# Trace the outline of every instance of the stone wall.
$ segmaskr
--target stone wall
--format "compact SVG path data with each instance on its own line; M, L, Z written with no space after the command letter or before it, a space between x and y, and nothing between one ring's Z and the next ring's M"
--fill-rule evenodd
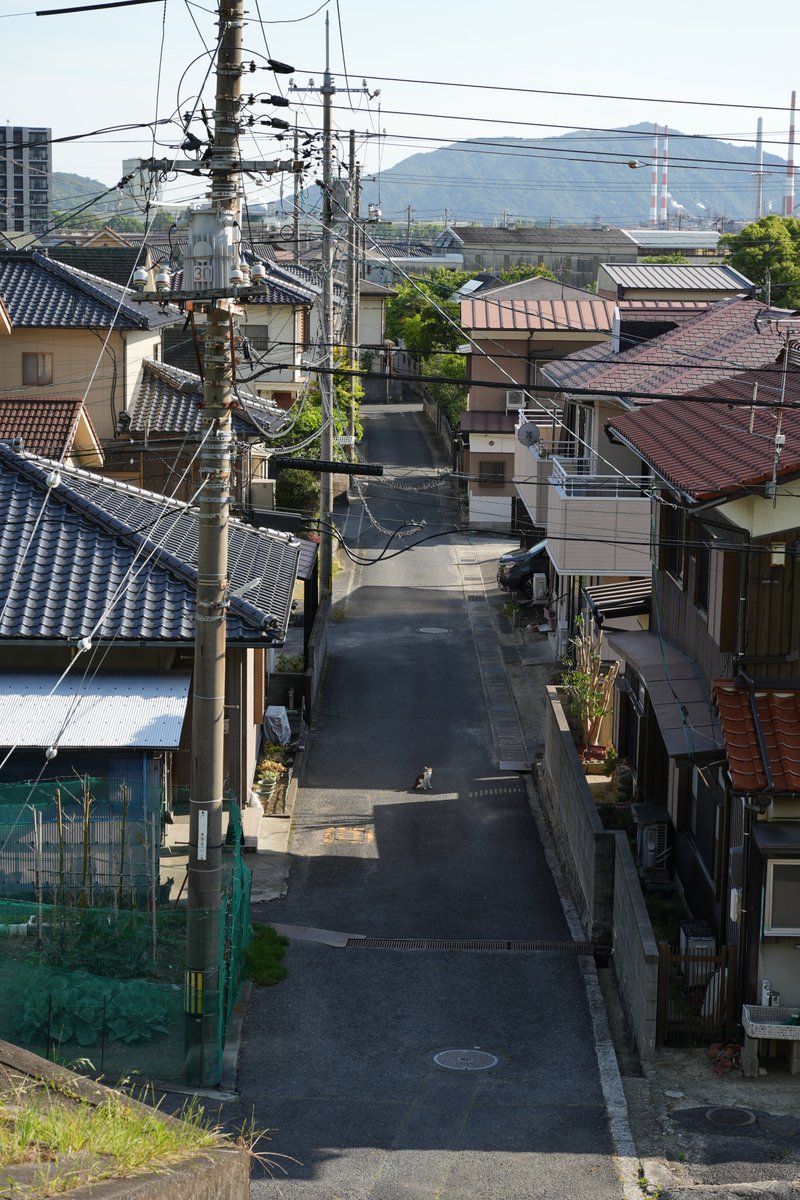
M544 757L538 772L537 785L552 831L561 866L567 877L587 937L593 941L606 942L610 940L612 926L615 846L613 833L604 830L575 748L571 732L556 688L548 685L545 709Z
M639 1055L643 1060L654 1057L656 1049L656 1026L658 990L658 950L627 836L619 831L616 835L612 928L613 966L620 997Z

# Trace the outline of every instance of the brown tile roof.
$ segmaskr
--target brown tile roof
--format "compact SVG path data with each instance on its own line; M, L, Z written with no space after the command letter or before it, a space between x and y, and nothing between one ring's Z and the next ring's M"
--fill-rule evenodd
M611 333L616 302L597 298L578 299L546 299L500 300L489 296L463 300L461 304L461 324L470 330L523 331L598 332Z
M604 361L589 362L574 355L548 363L544 369L552 382L568 391L571 386L624 396L632 400L650 393L681 395L742 372L759 368L776 360L783 343L782 335L774 328L756 326L756 317L765 311L764 306L755 300L735 297L710 306L675 329L615 355L607 354Z
M672 321L676 324L684 322L698 313L706 311L713 302L706 300L639 299L623 299L618 302L621 322L659 322Z
M780 396L782 365L775 363L772 369L750 372L686 394L682 399L662 401L613 418L606 426L636 450L662 477L695 500L705 501L766 483L772 478L777 418L775 407L752 409L749 404L758 385L757 399L774 403ZM777 462L777 478L800 473L800 407L783 410L781 428L786 440ZM785 401L800 405L800 365L791 361L786 374ZM738 408L715 401L740 401Z
M517 417L513 414L500 411L471 410L462 413L460 417L460 427L463 432L513 433L516 426Z
M766 767L771 771L774 791L778 793L800 793L800 689L788 688L777 690L756 687L754 695L758 722L761 728L767 759ZM712 684L714 698L721 720L732 785L735 791L752 793L762 791L767 787L768 777L759 747L756 726L747 687L738 687L734 682L718 680Z
M72 447L81 412L82 402L79 398L44 396L0 396L0 439L20 439L26 452L58 460L69 453Z

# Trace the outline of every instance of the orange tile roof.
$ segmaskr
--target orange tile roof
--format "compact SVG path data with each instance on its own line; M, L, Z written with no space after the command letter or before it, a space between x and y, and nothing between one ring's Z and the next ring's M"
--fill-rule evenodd
M756 793L764 790L768 783L767 770L771 771L774 792L786 794L800 793L800 689L788 687L780 689L755 688L754 696L758 723L761 728L767 759L766 765L761 754L749 690L730 681L717 680L712 683L713 694L722 725L732 785L736 792Z
M24 449L28 452L50 458L59 459L70 452L77 428L83 402L76 397L31 396L0 396L0 439L21 439Z

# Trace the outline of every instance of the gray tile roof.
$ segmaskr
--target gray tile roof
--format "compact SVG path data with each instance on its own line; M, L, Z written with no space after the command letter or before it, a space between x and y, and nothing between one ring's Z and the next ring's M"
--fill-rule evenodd
M135 303L124 295L124 289L117 285L54 261L39 252L0 252L0 296L4 301L15 327L30 328L48 328L140 330L154 329L181 319L181 315L176 308L164 308L154 303Z
M471 226L458 226L455 231L465 246L477 245L518 246L531 244L546 247L570 245L611 245L631 249L631 240L621 229L610 227L566 226L526 227L511 229Z
M21 453L7 442L0 444L0 509L3 531L3 551L0 562L0 639L72 640L89 635L102 617L95 641L184 643L193 641L194 629L198 526L196 510L158 495L84 471L61 467L61 483L50 491L45 512L31 534L48 491L46 480L55 463ZM229 571L231 594L227 623L228 640L234 644L262 644L283 639L287 628L300 553L300 543L290 535L229 522ZM130 568L134 572L121 589L120 598L111 611L103 615Z
M141 381L128 410L130 421L127 431L134 437L184 437L188 435L201 436L203 431L202 407L203 399L203 385L199 376L172 365L144 358ZM260 436L265 431L272 432L284 418L284 414L275 403L236 389L238 408L232 411L233 430L238 436L252 439Z

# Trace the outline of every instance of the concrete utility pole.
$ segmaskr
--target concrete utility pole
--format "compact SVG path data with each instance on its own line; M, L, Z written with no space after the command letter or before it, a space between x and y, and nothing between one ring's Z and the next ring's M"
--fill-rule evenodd
M293 200L293 253L295 262L299 260L300 201L300 174L296 171L294 175ZM295 161L299 160L299 137L297 115L295 113L295 119L293 145L293 152Z
M359 259L360 229L360 168L355 158L355 131L351 129L349 139L349 214L348 237L348 307L347 346L351 367L356 367L360 340L359 320L360 316L360 282ZM358 377L354 374L351 378L351 394L348 430L349 440L348 456L351 463L355 461L355 394Z
M199 534L192 728L192 755L187 904L186 1019L186 1080L196 1086L210 1086L219 1081L220 963L220 913L222 889L223 740L224 724L228 536L231 438L232 358L229 303L215 298L209 303L204 350L204 427L213 430L201 449L200 467L204 485L199 497ZM219 0L220 41L217 62L214 146L210 162L212 207L221 218L227 212L238 222L239 196L237 173L239 108L244 0Z

